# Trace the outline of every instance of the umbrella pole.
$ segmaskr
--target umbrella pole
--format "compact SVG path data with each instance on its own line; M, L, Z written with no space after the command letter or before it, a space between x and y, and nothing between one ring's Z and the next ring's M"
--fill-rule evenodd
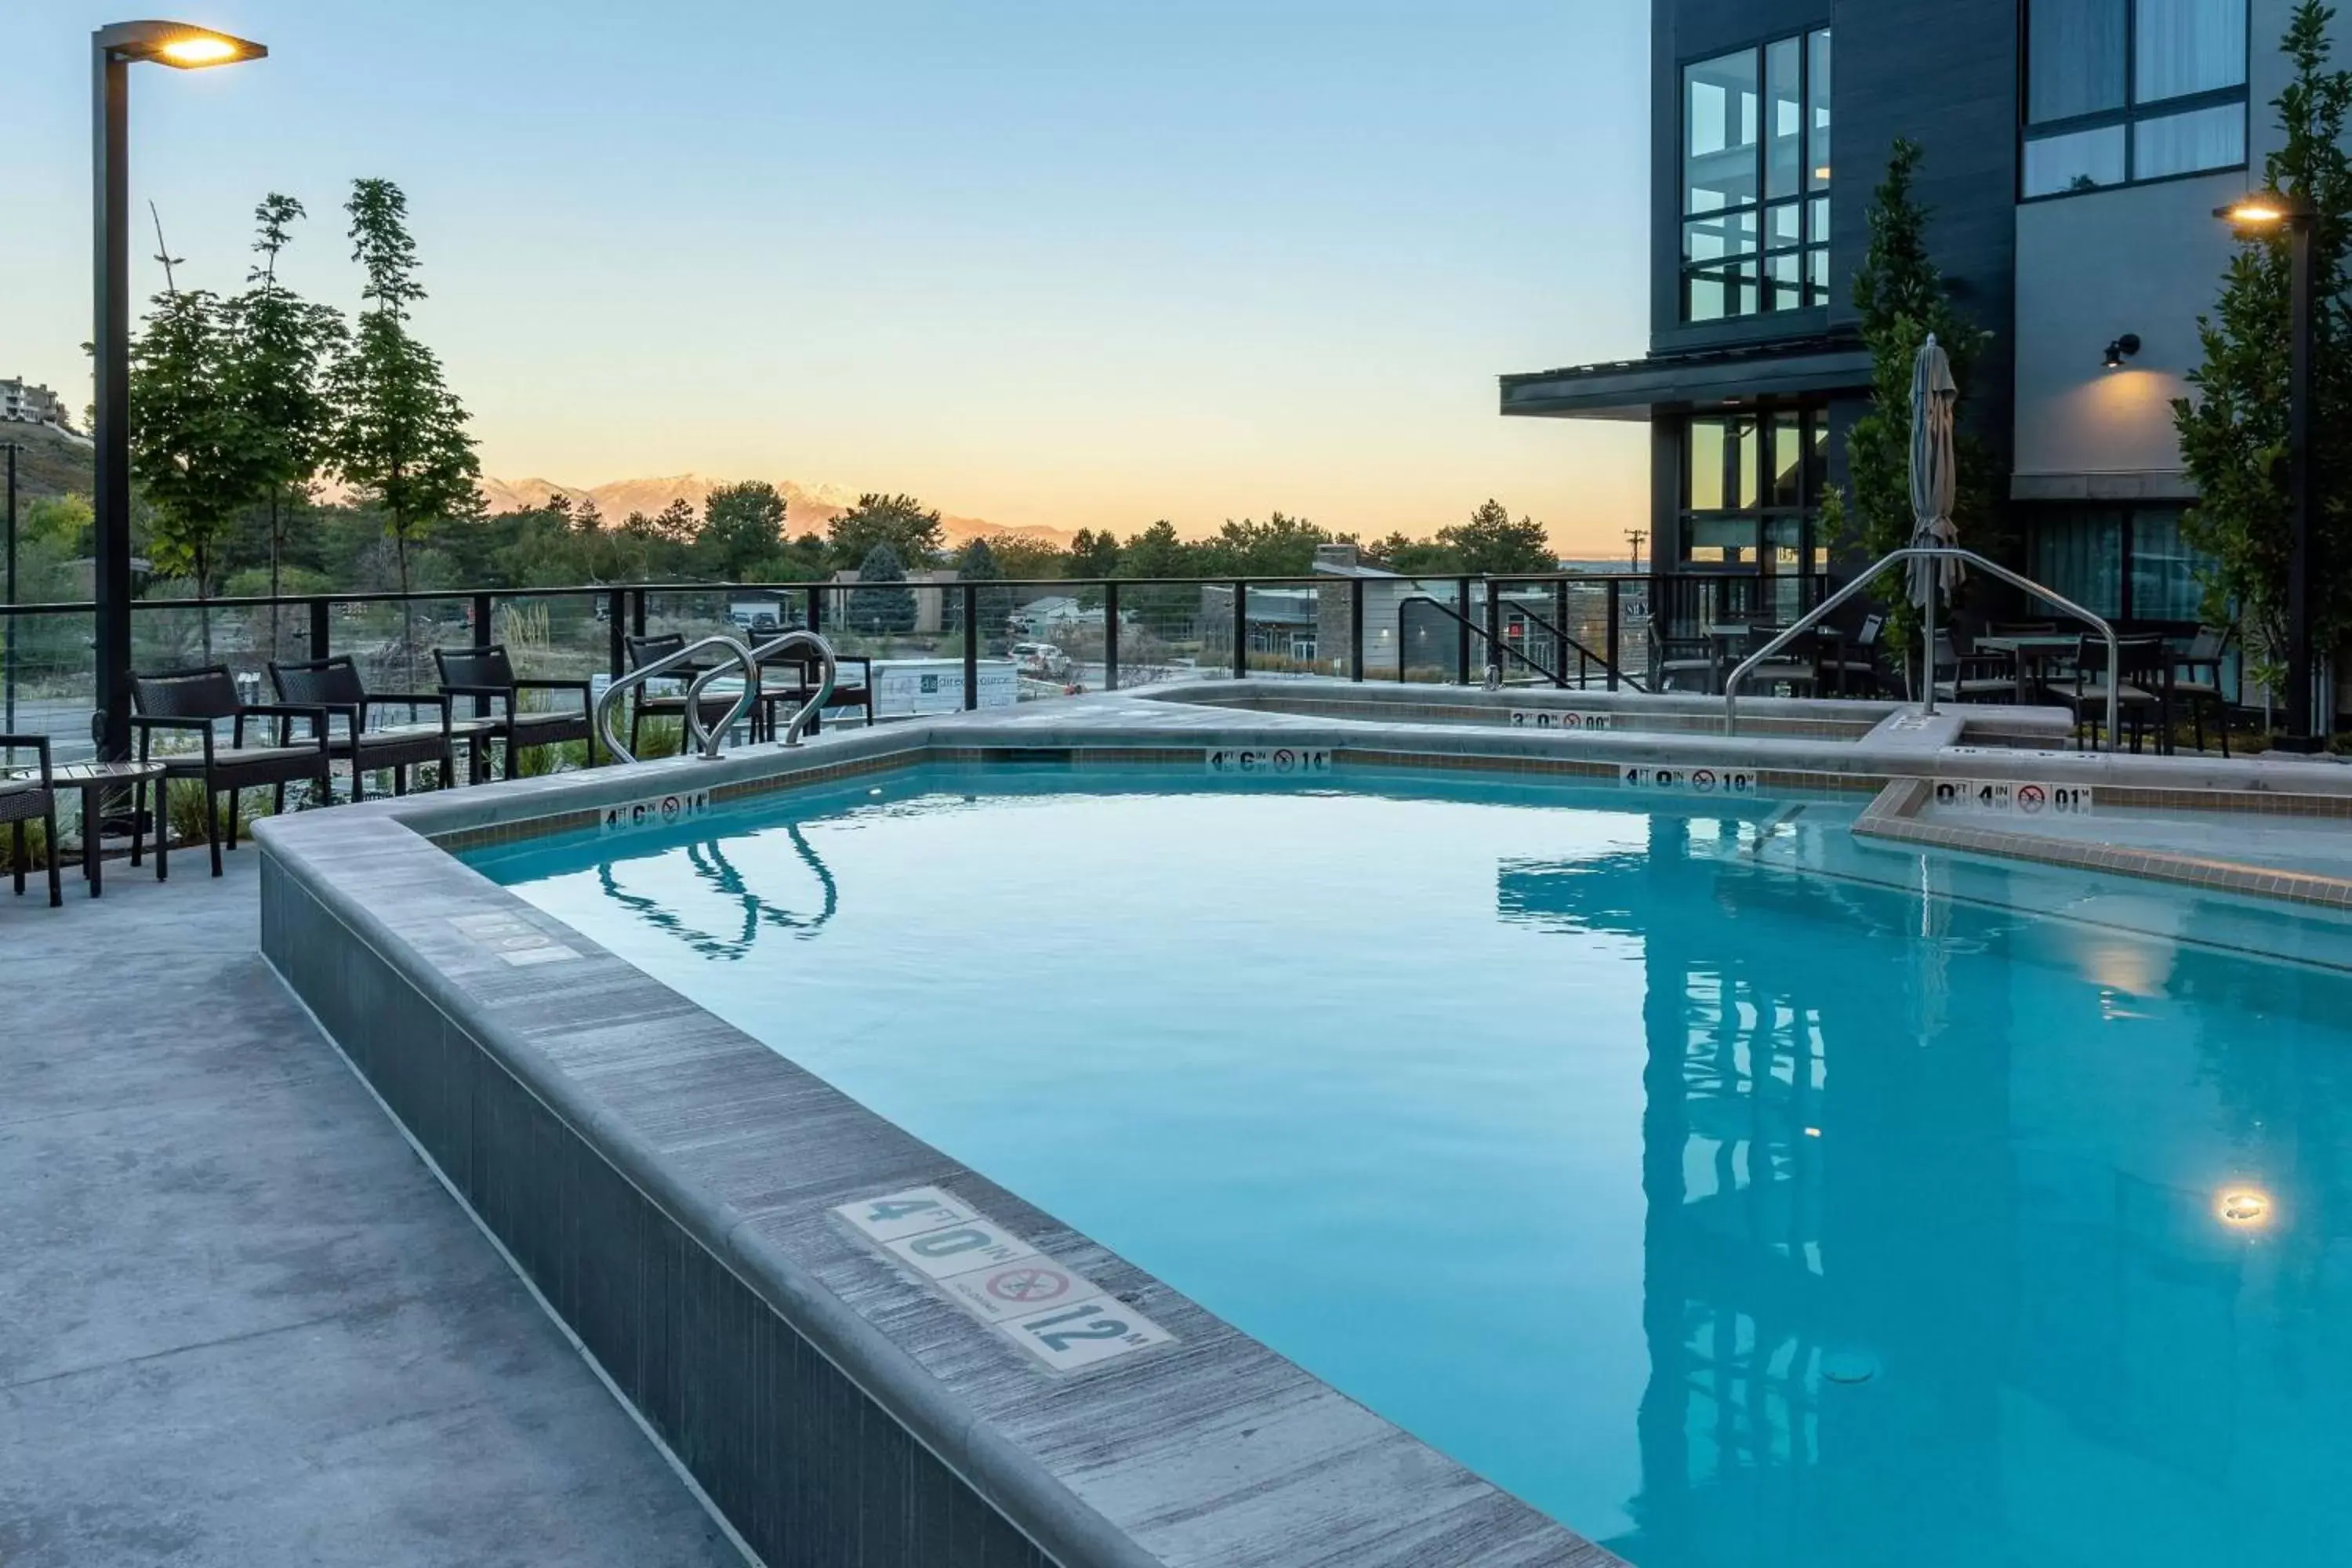
M1924 603L1923 627L1923 667L1925 671L1923 714L1932 716L1937 712L1934 658L1937 604L1939 585L1935 579L1939 568L1934 558L1929 557L1928 591Z

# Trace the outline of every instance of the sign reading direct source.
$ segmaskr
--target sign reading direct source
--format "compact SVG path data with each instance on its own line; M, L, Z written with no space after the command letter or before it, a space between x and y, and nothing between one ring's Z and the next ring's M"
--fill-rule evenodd
M1052 1371L1073 1372L1120 1355L1173 1341L1172 1335L1080 1275L1043 1255L939 1187L926 1185L836 1206L835 1212L882 1251L923 1277L950 1300L1016 1343Z
M1656 792L1675 792L1704 795L1753 796L1757 788L1756 773L1751 769L1701 765L1687 767L1627 765L1621 767L1621 786Z
M699 816L710 809L710 795L708 788L676 792L635 801L621 803L603 808L600 817L600 833L607 834L668 826Z
M1588 712L1549 709L1525 710L1509 710L1508 721L1510 727L1546 730L1573 731L1591 732L1612 731L1614 726L1614 714L1608 711Z
M1287 776L1326 774L1331 771L1331 751L1327 748L1210 748L1204 753L1204 767L1210 774L1225 776L1243 775Z
M2095 803L2092 786L2059 785L2030 782L1975 780L1938 780L1935 785L1933 801L1937 806L1953 810L2024 816L2092 815Z

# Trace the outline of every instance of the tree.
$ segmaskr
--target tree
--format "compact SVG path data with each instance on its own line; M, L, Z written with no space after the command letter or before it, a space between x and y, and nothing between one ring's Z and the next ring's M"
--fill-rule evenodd
M191 580L199 604L209 598L238 511L258 492L263 459L235 384L233 343L226 309L206 289L178 290L165 256L167 285L130 348L131 470L153 509L149 550L159 570ZM209 614L199 615L206 659L212 647Z
M1290 517L1276 510L1263 524L1251 519L1227 520L1217 535L1200 547L1196 556L1201 574L1213 576L1305 576L1311 572L1316 547L1333 541L1333 536L1305 519Z
M1118 542L1109 529L1093 531L1082 528L1074 535L1067 555L1067 569L1070 575L1078 578L1108 578L1118 574L1121 552Z
M1120 554L1119 575L1133 578L1186 578L1202 574L1195 568L1196 547L1180 539L1171 521L1161 518L1129 539Z
M2183 535L2210 563L2202 571L2207 621L2241 626L2253 675L2273 690L2284 679L2288 617L2288 570L2292 541L2287 445L2290 320L2289 237L2282 224L2275 232L2245 237L2227 269L2214 313L2199 321L2203 362L2188 377L2194 394L2173 404L2184 463L2200 496L2184 519ZM2264 161L2264 188L2307 197L2318 213L2312 236L2316 353L2313 366L2313 430L2334 431L2352 409L2352 327L2344 300L2352 282L2352 165L2343 143L2352 108L2352 72L2330 68L2332 6L2304 0L2294 12L2282 46L2294 74L2274 102L2285 142ZM2315 652L2332 652L2352 630L2352 454L2343 442L2321 438L2311 451L2309 593Z
M863 563L876 544L887 542L902 566L908 564L929 565L940 554L943 544L941 517L937 510L925 509L910 495L862 494L856 507L834 520L828 526L829 543L835 563L843 567Z
M893 634L912 631L917 618L913 591L907 586L907 572L898 553L887 541L878 541L869 549L859 566L859 586L850 595L849 621L852 629L871 634Z
M268 507L268 595L281 594L289 502L307 499L329 452L337 413L327 384L327 372L349 341L341 315L331 307L303 301L278 280L277 260L290 240L290 226L306 214L299 200L273 192L255 210L257 236L253 248L263 259L248 272L248 290L230 302L232 388L254 442ZM278 651L278 613L272 607L271 650Z
M415 243L407 230L405 196L390 180L355 180L347 207L354 258L367 274L361 297L373 305L361 314L351 343L335 363L329 381L341 413L331 445L331 460L347 482L381 511L384 531L394 546L401 590L411 589L411 546L444 519L479 514L479 468L463 405L446 386L438 359L408 329L412 308L425 293L414 276L417 264Z
M1451 544L1410 536L1395 530L1390 535L1368 547L1366 553L1389 569L1407 576L1459 575L1465 569L1460 553Z
M753 579L761 564L775 555L784 543L787 503L771 483L754 480L715 488L707 496L697 547L706 571L724 581L737 582Z
M1958 395L1957 510L1968 546L1992 554L2002 547L1995 480L1982 444L1966 424L1974 369L1990 337L1959 313L1926 243L1929 213L1912 195L1922 150L1907 139L1897 138L1866 216L1871 238L1851 285L1862 337L1872 355L1873 379L1869 411L1856 421L1847 441L1850 496L1825 511L1833 547L1853 549L1870 561L1909 543L1916 525L1909 493L1910 395L1916 354L1931 332L1948 353ZM1904 574L1890 570L1872 590L1889 603L1887 637L1893 647L1912 647L1920 620Z
M980 637L983 647L1001 639L1013 609L1014 591L1006 587L981 586L973 595L975 627L959 628ZM960 582L987 584L1001 583L1006 576L990 542L985 538L974 538L964 546L957 563ZM960 623L961 594L957 594L952 599Z
M1441 530L1437 540L1455 553L1460 571L1475 576L1557 572L1559 563L1544 526L1525 516L1514 523L1507 509L1491 498L1475 509L1467 521Z

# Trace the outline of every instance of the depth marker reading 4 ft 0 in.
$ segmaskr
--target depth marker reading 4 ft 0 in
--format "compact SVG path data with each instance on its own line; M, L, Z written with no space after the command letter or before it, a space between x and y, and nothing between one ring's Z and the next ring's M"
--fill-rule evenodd
M1006 1336L1054 1371L1074 1371L1119 1355L1172 1341L1174 1336L1075 1272L1045 1257L940 1188L929 1185L839 1205L833 1211L894 1259L922 1275L950 1300Z
M1675 767L1625 764L1620 769L1622 787L1714 795L1753 796L1757 789L1756 773L1750 769L1708 766Z

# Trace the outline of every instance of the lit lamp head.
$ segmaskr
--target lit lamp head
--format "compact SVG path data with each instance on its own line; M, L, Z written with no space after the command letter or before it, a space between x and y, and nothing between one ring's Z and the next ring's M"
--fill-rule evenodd
M2126 361L2140 351L2142 342L2136 333L2126 332L2112 340L2105 351L2104 364L2105 368L2113 370L2124 368Z
M197 69L267 58L268 47L258 43L191 24L152 20L116 24L98 31L93 40L100 50L124 60L144 60L183 69Z
M2242 237L2251 237L2273 231L2284 225L2308 222L2315 214L2315 208L2306 200L2295 195L2273 192L2256 192L2213 210L2214 216L2226 222Z

